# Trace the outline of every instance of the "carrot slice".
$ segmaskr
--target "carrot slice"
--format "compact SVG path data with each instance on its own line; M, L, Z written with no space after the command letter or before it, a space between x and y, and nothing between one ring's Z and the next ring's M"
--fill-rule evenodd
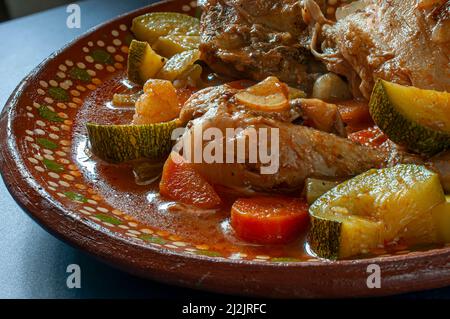
M284 197L255 197L249 198L239 199L233 204L231 212L231 224L237 236L246 241L259 244L282 244L290 242L297 238L307 227L309 222L308 205L300 199Z
M192 165L184 160L179 154L172 152L164 166L160 186L160 194L168 198L188 205L192 205L204 209L211 209L216 208L221 205L221 200L211 185L194 169Z

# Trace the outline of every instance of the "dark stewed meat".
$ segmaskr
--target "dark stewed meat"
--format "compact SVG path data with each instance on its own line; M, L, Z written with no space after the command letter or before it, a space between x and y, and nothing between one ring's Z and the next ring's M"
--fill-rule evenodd
M242 77L261 80L271 75L277 76L282 81L309 91L322 67L321 63L317 63L311 54L309 48L309 30L302 17L302 5L300 0L257 0L253 1L243 0L208 0L203 2L203 9L201 33L201 49L203 58L214 71L234 77Z

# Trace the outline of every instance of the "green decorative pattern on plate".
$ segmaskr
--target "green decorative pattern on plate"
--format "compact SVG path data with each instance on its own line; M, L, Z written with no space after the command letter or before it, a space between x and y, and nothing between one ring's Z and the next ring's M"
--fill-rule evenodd
M63 122L64 120L64 119L60 117L57 113L51 110L48 106L44 105L43 105L39 107L39 115L43 118L49 121L54 122Z
M107 52L103 50L97 49L98 50L94 50L91 54L92 59L93 58L95 62L99 63L108 64L108 65L113 64L114 61L111 55Z
M57 163L52 160L50 160L46 158L43 159L43 164L50 170L54 172L59 173L64 171L64 167L61 165Z
M139 237L139 238L147 242L163 245L167 243L167 241L159 237L154 236L150 235L143 235Z
M61 102L65 102L69 101L69 95L66 90L63 89L58 87L51 87L48 92L50 96L56 100Z
M69 75L72 79L77 80L83 81L84 82L89 83L92 79L89 73L85 70L78 67L75 67L70 70Z
M68 198L76 202L85 203L89 202L88 201L84 196L78 193L73 192L69 191L67 192L65 192L64 195Z
M112 216L107 215L103 214L98 214L94 216L104 222L114 225L120 225L123 223L119 219Z
M49 150L55 150L59 147L58 146L57 144L53 142L48 139L44 138L37 138L36 141L39 145Z

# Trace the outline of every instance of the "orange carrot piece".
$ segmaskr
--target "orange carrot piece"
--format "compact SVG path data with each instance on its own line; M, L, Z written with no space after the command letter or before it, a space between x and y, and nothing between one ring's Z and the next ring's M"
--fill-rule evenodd
M194 169L192 165L184 160L179 154L172 152L165 164L164 167L160 184L160 194L166 197L184 204L191 205L204 209L211 209L216 208L221 205L221 200L212 186Z
M283 244L288 243L296 239L307 227L309 223L308 205L302 200L294 198L282 197L254 197L250 198L239 199L233 204L231 212L231 224L237 236L246 241L259 244Z

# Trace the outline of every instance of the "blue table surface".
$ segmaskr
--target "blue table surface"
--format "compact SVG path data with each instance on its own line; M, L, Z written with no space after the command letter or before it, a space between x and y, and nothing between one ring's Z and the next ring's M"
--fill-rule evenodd
M204 298L220 296L204 292L169 286L137 278L108 266L58 240L44 230L27 216L12 199L5 187L4 183L0 180L0 298L172 298L197 297ZM153 2L141 0L89 0L79 2L81 9L82 29L67 29L66 24L66 7L57 8L41 13L0 24L0 37L3 49L0 61L1 78L0 93L0 105L4 105L17 84L37 65L53 52L92 27L109 19ZM69 289L66 285L67 274L66 269L69 264L80 264L82 274L81 289ZM402 298L450 298L450 287L446 288L400 296Z

